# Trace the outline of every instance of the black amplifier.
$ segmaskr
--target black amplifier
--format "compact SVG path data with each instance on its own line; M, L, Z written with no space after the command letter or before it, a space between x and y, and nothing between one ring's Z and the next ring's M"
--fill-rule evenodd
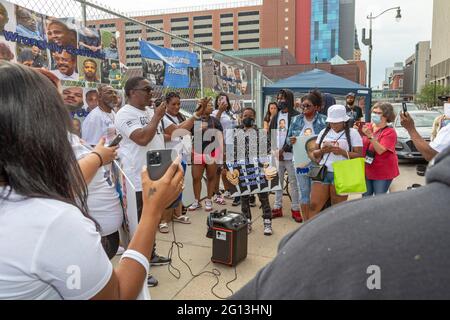
M208 228L209 226L208 236L213 238L212 251L212 256L211 260L215 263L219 263L231 266L234 266L247 257L248 237L248 225L247 220L241 213L229 212L225 210L219 212L213 212L208 219Z

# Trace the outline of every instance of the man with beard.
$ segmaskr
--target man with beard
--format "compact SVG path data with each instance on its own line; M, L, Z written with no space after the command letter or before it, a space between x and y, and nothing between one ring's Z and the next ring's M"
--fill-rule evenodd
M346 99L346 107L347 115L350 117L349 124L350 127L353 127L354 123L360 121L362 121L361 120L363 116L362 109L358 106L355 105L355 93L351 92L347 94Z
M119 59L119 57L117 47L117 42L116 38L112 37L111 40L109 48L105 48L104 51L106 60L107 59L115 59L115 60Z
M110 143L116 135L116 129L114 124L115 116L114 108L117 104L118 97L116 92L110 85L101 85L98 89L98 107L91 111L82 124L82 139L86 141L90 145L95 146L102 137L106 137L106 144Z
M52 70L52 74L53 73L61 80L78 80L80 76L76 72L76 56L70 54L66 51L62 51L62 53L55 52L53 55L56 65L57 70Z
M20 36L36 39L42 40L43 38L41 33L39 29L39 22L35 15L29 10L23 7L17 6L16 8L16 12L17 24L16 31Z
M95 60L91 59L86 59L83 63L83 68L84 76L80 76L80 80L84 80L88 82L99 82L99 80L97 76L97 63Z

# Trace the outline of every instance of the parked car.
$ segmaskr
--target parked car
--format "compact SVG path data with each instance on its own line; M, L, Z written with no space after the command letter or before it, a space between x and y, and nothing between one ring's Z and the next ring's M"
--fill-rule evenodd
M393 108L396 115L400 114L399 113L402 109L402 103L392 103ZM407 102L407 105L408 111L419 111L420 109L416 104Z
M431 107L430 111L431 110L432 111L436 111L442 113L440 114L444 114L444 107L442 106L434 106L436 107Z
M411 159L422 160L424 159L420 152L418 152L407 131L401 125L400 120L400 115L398 115L394 123L394 128L396 131L398 137L398 141L396 145L396 151L399 159ZM414 120L416 128L418 132L425 140L429 142L431 136L433 123L436 118L441 115L439 112L433 111L429 111L421 110L419 111L409 111L409 113Z

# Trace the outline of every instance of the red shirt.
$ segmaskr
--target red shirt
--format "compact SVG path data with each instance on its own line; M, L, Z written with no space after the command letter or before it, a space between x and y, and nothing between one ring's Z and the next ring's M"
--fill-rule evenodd
M381 145L387 149L387 151L381 155L375 152L373 144L370 141L365 135L363 138L363 156L365 157L368 149L375 153L375 158L372 164L365 164L366 174L366 178L370 180L392 180L401 174L399 172L398 160L395 148L397 141L397 135L395 130L390 127L385 127L383 131L379 130L374 133L374 136Z

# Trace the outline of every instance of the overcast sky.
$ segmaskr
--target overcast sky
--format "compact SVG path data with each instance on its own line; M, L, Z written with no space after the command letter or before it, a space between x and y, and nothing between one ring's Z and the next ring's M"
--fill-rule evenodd
M389 12L374 20L373 29L373 40L374 46L373 55L372 78L372 86L379 86L384 79L385 75L385 68L391 66L396 62L404 62L408 57L414 53L416 43L420 41L426 41L431 40L432 24L432 0L356 0L356 23L358 31L359 40L361 40L361 31L363 27L369 28L369 24L366 17L371 11L375 15L389 8L396 6L401 6L403 19L398 24L395 20L396 11ZM100 2L106 3L110 6L125 12L141 10L149 10L181 7L202 5L207 1L208 4L223 3L228 1L221 0L173 0L169 1L165 0L133 0L129 1L117 0L97 0ZM368 60L368 49L360 41L360 45L363 51L363 59ZM245 2L245 0L233 0L233 2Z

